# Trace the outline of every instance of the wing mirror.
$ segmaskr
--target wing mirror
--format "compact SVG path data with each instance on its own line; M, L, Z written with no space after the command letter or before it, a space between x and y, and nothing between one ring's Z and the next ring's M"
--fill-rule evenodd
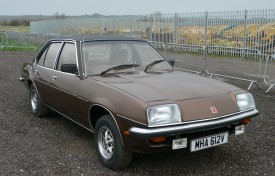
M168 61L173 67L175 65L175 61L173 59L169 59Z
M75 74L77 75L78 73L78 69L76 64L62 64L61 67L61 71L63 72Z

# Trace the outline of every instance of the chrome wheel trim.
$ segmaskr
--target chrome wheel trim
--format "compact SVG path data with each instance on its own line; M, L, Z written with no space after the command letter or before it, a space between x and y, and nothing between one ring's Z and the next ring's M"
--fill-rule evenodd
M33 90L35 89L31 90L31 106L34 111L38 110L37 109L37 94L35 90Z
M105 126L104 126L100 128L98 134L98 141L97 139L98 144L97 144L101 155L107 160L109 160L113 157L114 153L114 140L112 132Z

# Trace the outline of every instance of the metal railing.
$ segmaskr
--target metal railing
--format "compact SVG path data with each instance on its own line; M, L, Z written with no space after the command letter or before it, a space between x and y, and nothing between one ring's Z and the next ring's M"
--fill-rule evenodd
M235 11L213 12L180 13L170 14L162 14L158 13L141 16L119 17L115 16L109 17L96 17L41 21L31 22L31 32L41 34L55 33L60 34L77 34L100 35L122 35L142 38L151 41L151 44L161 52L165 57L174 59L176 66L183 70L200 74L204 74L219 79L219 77L226 77L250 82L248 91L254 84L258 86L257 82L262 81L271 86L269 90L274 87L272 73L273 60L267 57L271 51L275 49L275 9L269 10L241 10ZM267 58L265 65L261 63ZM265 75L262 71L265 70Z
M262 54L260 50L247 48L239 48L219 46L210 46L206 47L198 45L193 45L172 43L168 43L153 41L149 41L149 43L168 59L173 59L177 68L182 70L199 74L206 73L207 76L217 78L222 77L241 80L250 82L248 90L252 87L253 83L258 86L257 82L263 82L270 87L266 91L267 94L275 85L275 65L274 58L271 58L272 54ZM47 35L6 32L0 33L1 37L0 51L6 48L29 48L35 51L50 39L61 36L58 34L45 34ZM33 43L36 46L28 46Z
M5 43L6 39L6 37L4 32L0 32L0 42L1 40L0 45L2 45L0 46L5 45L6 41Z
M275 88L275 50L271 53L270 57L267 58L266 61L265 69L264 74L264 83L268 85L269 86L267 90L266 91L267 94L274 86Z
M26 33L8 32L2 32L0 33L1 41L0 46L0 50L3 50L7 48L10 50L17 49L26 49L30 51L37 51L39 47L40 46L35 46L38 44L30 45L32 44L31 39L31 34ZM36 38L36 36L33 36L33 38Z
M266 92L266 93L273 87L275 87L275 67L274 58L269 57L265 64L262 64L266 58L266 55L263 55L260 51L256 49L227 47L213 46L206 48L202 46L194 45L189 45L170 43L166 45L162 42L155 42L149 41L157 49L161 49L161 52L168 60L173 59L175 62L175 67L178 69L198 74L200 75L204 73L211 78L214 77L218 79L221 77L245 81L250 82L248 89L249 91L254 84L259 88L258 82L263 82L270 86Z
M250 82L249 90L253 84L257 85L257 82L262 81L269 86L267 93L274 85L274 60L270 56L271 51L275 49L275 8L268 10L244 10L217 12L204 12L186 13L164 14L158 13L140 16L121 16L73 18L38 21L31 22L30 29L31 33L23 33L5 32L1 33L1 40L0 49L11 48L23 48L32 47L36 49L45 44L50 39L62 35L73 35L77 34L88 35L121 35L139 38L147 40L166 57L175 60L175 65L183 70L200 74L204 74L219 79L219 77L226 77ZM265 65L263 63L265 58Z
M251 82L248 88L249 91L253 84L258 86L257 82L263 79L262 64L262 59L265 59L260 51L256 49L242 48L225 47L215 46L209 46L207 49L208 54L219 53L221 55L214 57L207 57L207 72L211 77L215 76L218 80L218 77L223 77ZM231 56L229 58L225 56Z
M191 72L198 74L201 74L203 71L203 64L202 66L203 57L199 55L203 52L203 48L202 46L194 45L189 45L172 43L168 43L166 46L166 52L165 56L170 59L173 59L175 62L175 66L179 69L186 71Z
M49 40L60 36L60 34L38 34L19 32L0 32L0 37L1 41L0 46L0 50L3 50L7 48L10 49L26 49L36 51L42 46Z
M275 46L275 9L269 10L241 10L235 11L213 12L180 13L170 14L162 14L158 13L140 16L132 16L126 17L122 16L100 17L90 17L69 19L62 19L43 21L36 21L32 22L30 27L31 33L46 34L54 33L55 34L69 35L74 34L97 35L118 35L132 36L156 42L162 42L166 44L170 43L205 46L218 46L238 48L251 48L260 50L264 54L268 54Z
M146 41L149 43L156 49L161 50L165 50L166 48L166 47L165 43L161 42L150 41Z

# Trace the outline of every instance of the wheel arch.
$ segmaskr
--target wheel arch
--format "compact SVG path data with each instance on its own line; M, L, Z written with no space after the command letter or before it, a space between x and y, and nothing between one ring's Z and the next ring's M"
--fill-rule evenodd
M34 85L33 80L32 82L29 78L27 81L28 88L30 88L33 83ZM34 86L36 87L35 84Z
M28 78L27 83L29 90L32 85L33 85L36 90L39 97L41 98L40 94L34 81L30 79L29 80ZM48 105L44 103L43 99L40 100L43 102L47 107Z
M90 107L89 112L89 121L90 125L94 132L94 130L97 122L102 116L106 115L110 115L112 118L118 130L119 134L120 137L123 145L124 145L122 136L120 130L120 129L116 120L112 112L106 107L100 104L94 104Z

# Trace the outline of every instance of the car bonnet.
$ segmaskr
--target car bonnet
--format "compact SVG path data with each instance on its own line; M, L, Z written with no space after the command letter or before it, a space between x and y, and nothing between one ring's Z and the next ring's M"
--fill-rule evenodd
M170 72L161 74L116 74L116 76L104 77L97 77L96 80L103 82L130 94L140 99L145 102L157 101L164 100L169 100L178 101L182 100L202 98L215 96L228 94L233 91L237 91L241 90L241 89L223 82L199 76L192 74L179 71Z

